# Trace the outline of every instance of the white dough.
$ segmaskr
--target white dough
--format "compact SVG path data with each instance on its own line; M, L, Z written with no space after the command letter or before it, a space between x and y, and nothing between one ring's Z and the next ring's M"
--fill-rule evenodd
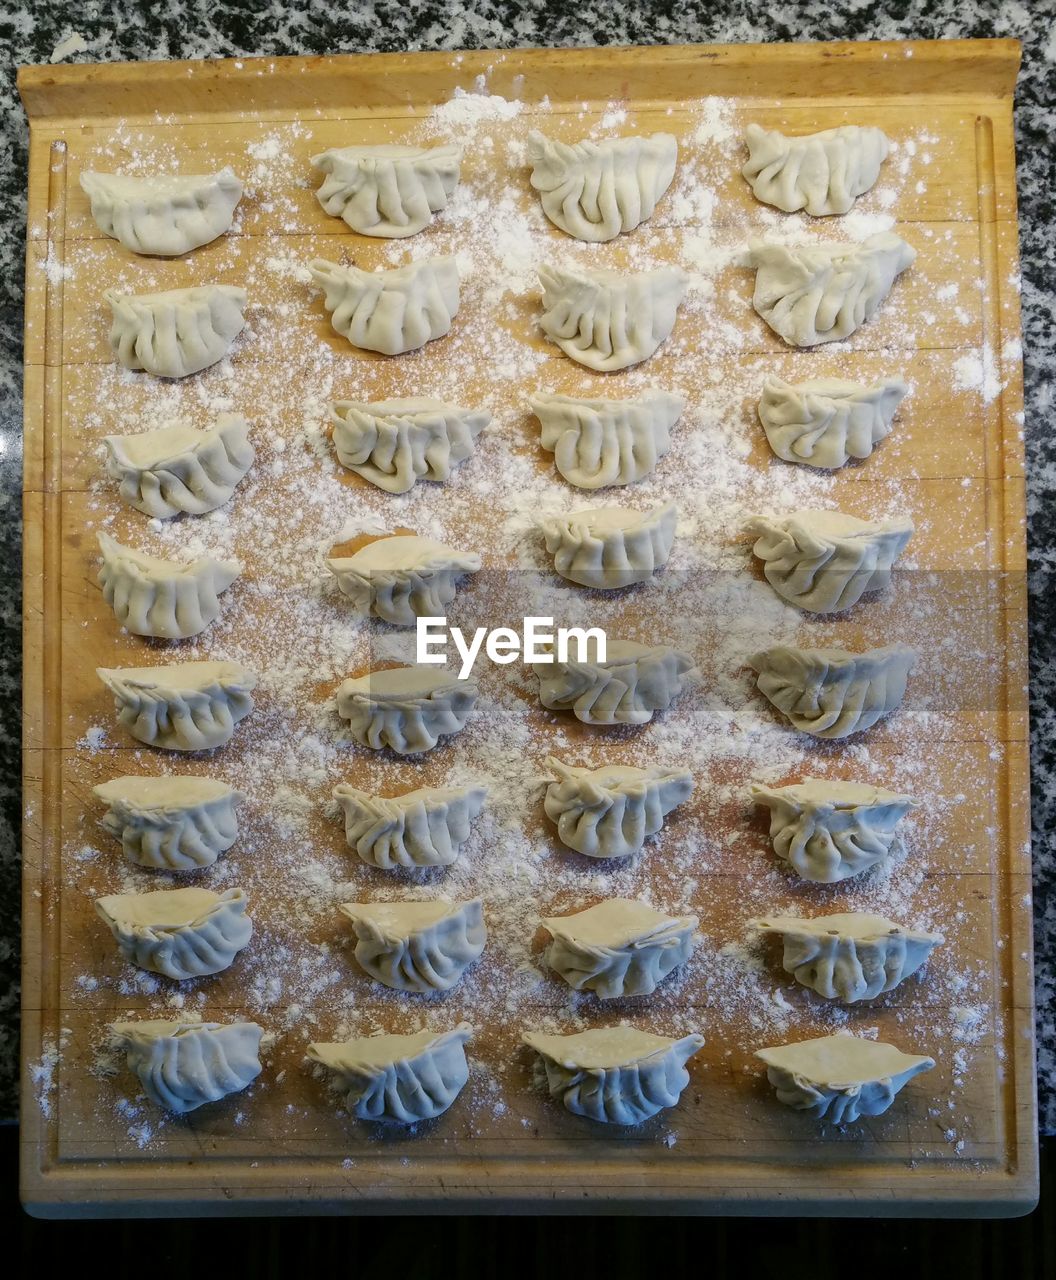
M162 256L179 256L210 242L228 230L243 192L242 182L228 166L215 174L143 177L83 171L80 178L80 185L90 199L93 218L104 234L121 242L125 247L138 254Z
M431 223L434 213L444 210L458 183L462 150L453 144L427 149L389 144L331 149L311 158L312 165L327 175L316 195L325 212L342 218L354 231L373 237L404 238L415 234Z
M343 812L348 846L356 851L362 862L383 869L449 865L456 860L461 844L469 837L471 821L481 812L487 792L483 787L426 787L391 797L375 796L341 783L332 791Z
M386 746L399 754L416 754L436 747L441 736L456 734L463 729L479 693L478 685L470 679L461 681L438 666L409 666L372 671L365 676L346 679L336 692L338 714L349 722L348 737L376 751Z
M556 470L570 483L585 490L634 483L650 475L671 447L670 431L687 405L683 396L655 390L635 399L615 400L582 398L541 392L531 397L531 409L541 423L541 446L554 454Z
M120 840L126 858L137 865L165 871L193 871L212 865L220 854L232 846L238 835L236 808L246 797L221 780L194 775L172 775L161 777L121 776L93 787L93 794L110 807L100 825Z
M605 663L598 661L595 648L590 646L594 656L583 661L571 657L576 651L573 646L568 661L534 662L532 667L540 682L540 700L545 708L560 711L571 710L578 719L587 724L647 724L656 712L666 710L684 687L683 677L695 670L692 658L668 646L648 646L637 642L608 638Z
M448 333L459 308L459 273L454 256L420 259L400 268L371 272L318 259L308 265L315 283L324 291L324 304L335 331L354 346L392 356L415 350Z
M254 709L251 694L257 677L235 662L180 662L158 667L111 669L97 668L97 674L114 695L119 721L140 743L168 750L193 751L216 748L230 740L236 725Z
M478 571L482 565L481 556L472 552L462 552L427 538L414 535L400 535L381 538L369 543L351 556L327 559L327 565L336 577L341 590L360 616L374 615L396 625L413 626L419 617L446 616L447 607L455 598L459 577Z
M351 920L357 939L355 959L371 977L394 990L423 993L449 990L460 981L465 971L483 952L487 936L481 898L464 902L422 901L343 903L339 909Z
M890 145L886 136L879 128L847 125L799 137L787 137L776 130L766 130L754 123L747 126L745 137L750 156L742 171L757 199L787 212L803 210L813 216L843 215L849 212L858 196L870 190L876 182Z
M642 850L647 838L662 830L664 817L693 793L693 779L689 770L654 766L645 769L612 764L595 770L566 765L551 756L546 764L558 777L547 786L544 804L546 815L557 825L559 838L564 845L584 855L595 858L628 857Z
M547 550L554 558L555 568L560 575L577 584L604 590L612 590L645 581L666 564L674 541L678 515L675 504L669 503L646 512L620 507L601 507L545 518L540 524Z
M243 889L235 888L218 894L204 888L195 887L142 893L109 895L96 899L95 908L110 929L124 958L141 968L175 979L209 976L227 969L237 955L250 941L254 929L246 911L247 900Z
M121 1049L125 1051L129 1068L137 1075L148 1098L158 1106L181 1115L245 1089L261 1072L259 1048L264 1029L252 1022L227 1023L143 1019L136 1021L113 1023L111 1029Z
M851 459L868 459L876 445L890 434L895 412L908 391L908 385L898 378L885 378L869 386L840 379L822 379L790 384L775 376L767 376L757 411L773 452L784 461L830 470L842 467Z
M202 285L153 294L126 295L110 289L102 295L113 311L110 341L119 363L131 371L143 370L158 377L181 378L198 372L220 361L228 352L235 338L243 329L247 295L244 289L228 285Z

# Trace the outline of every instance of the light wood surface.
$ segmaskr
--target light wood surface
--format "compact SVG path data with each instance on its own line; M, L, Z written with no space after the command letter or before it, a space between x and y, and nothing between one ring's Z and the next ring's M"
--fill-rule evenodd
M1026 698L1022 396L1017 363L1002 363L1003 389L989 401L956 385L958 360L983 346L1001 352L1019 337L1012 101L1019 45L997 41L480 53L23 69L19 85L32 123L26 328L24 785L25 795L23 1200L40 1215L296 1212L665 1212L1003 1215L1027 1211L1036 1196ZM568 1115L532 1087L530 1058L516 1048L521 1026L496 1016L479 1051L503 1069L505 1112L472 1111L463 1102L415 1137L373 1135L342 1119L303 1065L304 1035L281 1033L241 1124L231 1123L237 1106L206 1107L142 1150L104 1105L91 1068L103 1026L118 1014L156 1007L134 983L114 994L124 966L92 911L92 898L113 889L119 854L76 863L101 814L91 786L143 764L117 734L104 751L84 750L85 729L113 718L93 668L167 660L160 648L120 632L95 583L95 524L133 542L144 519L98 485L101 437L147 409L146 379L115 383L102 288L163 289L188 281L187 262L136 258L98 232L77 181L82 169L160 148L179 151L185 172L219 167L279 122L311 117L314 136L294 144L282 206L247 199L236 232L190 255L194 280L253 284L259 323L234 360L229 390L241 412L287 438L319 372L287 357L311 344L341 354L348 393L366 381L380 400L445 359L441 342L394 365L336 338L317 297L290 308L291 287L265 269L277 235L297 262L320 256L376 267L387 246L352 235L316 203L308 157L332 144L393 140L481 73L490 92L546 106L546 132L574 138L616 101L626 109L628 130L670 129L684 142L693 101L710 94L738 99L738 118L801 132L867 117L898 139L925 121L938 140L926 185L901 193L896 228L921 254L901 283L901 307L862 329L840 352L791 352L759 321L742 353L730 412L752 422L761 377L904 375L914 385L895 434L866 464L840 473L839 508L862 515L896 503L915 519L914 567L897 592L839 619L808 619L809 642L855 648L905 637L923 653L909 692L935 711L917 726L935 763L929 789L953 797L965 778L984 780L956 803L914 817L914 847L927 893L959 907L949 954L992 985L991 1020L956 1096L966 1141L952 1149L928 1101L950 1091L953 1046L922 1046L940 1062L867 1126L827 1129L777 1104L745 1054L746 1032L705 987L685 986L685 1002L708 1036L676 1115L677 1143L663 1144L664 1116L637 1131L606 1132ZM735 796L745 780L719 762L692 801L666 819L665 842L713 833L726 852L701 870L708 935L733 938L744 924L744 884L769 855L765 823ZM536 328L537 298L510 298L498 317L468 296L452 337L483 342L495 322L541 355L537 385L601 395L611 383L553 354ZM521 382L495 386L484 367L469 376L504 424L503 454L539 474L549 469ZM920 748L896 718L873 729L868 748L896 790L920 790L910 759ZM681 350L707 348L718 336L707 311L691 310L648 369L658 382L678 383ZM925 984L907 984L868 1010L865 1023L899 1044L905 1016L935 1000ZM282 1009L256 1014L237 964L211 982L205 1014L280 1020ZM458 753L458 738L385 776L391 790L441 781ZM451 522L496 570L503 557L485 511L468 511ZM244 872L264 933L286 920L264 866ZM284 840L279 817L257 806L239 818L254 848ZM719 188L719 228L752 205L748 187L734 170ZM657 260L683 261L688 233L660 208ZM310 839L327 858L344 850L343 830L316 810L309 818ZM730 306L749 308L752 274L730 268L716 283ZM249 721L218 760L235 777L257 748ZM716 623L700 622L703 684L720 678ZM841 776L841 748L821 744L810 764L817 776ZM785 987L799 1017L793 1039L812 1034L809 993ZM979 655L950 670L941 655L952 632ZM261 373L282 363L285 384L277 404L263 402ZM344 979L368 1007L377 991L346 957ZM540 802L523 816L527 833L555 845ZM462 181L487 187L489 158L469 152ZM549 982L532 999L539 1015L559 1009L566 994ZM597 751L582 728L561 723L569 753ZM761 473L777 464L755 430L748 462ZM248 583L269 558L264 545L241 548ZM428 232L437 253L460 247L441 219ZM351 756L346 779L365 786L378 770ZM41 1095L40 1066L61 1045L51 1092ZM258 468L277 461L272 439L258 440ZM173 756L166 769L194 773L202 760ZM364 483L344 472L341 491L354 503ZM96 999L85 998L84 974L107 978ZM957 311L933 300L956 285ZM312 938L338 944L336 920ZM810 888L789 891L806 906L819 906ZM657 867L657 899L675 890ZM395 1022L406 1014L391 1000L379 1007ZM561 912L560 898L539 903L541 915ZM553 233L570 258L579 248ZM633 249L612 245L613 264ZM941 590L943 610L923 607ZM199 376L214 395L217 373Z

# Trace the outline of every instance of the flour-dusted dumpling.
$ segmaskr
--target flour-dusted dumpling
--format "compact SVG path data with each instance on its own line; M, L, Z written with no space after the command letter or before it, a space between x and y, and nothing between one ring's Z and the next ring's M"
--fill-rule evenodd
M697 1033L675 1040L624 1025L567 1035L527 1032L521 1038L539 1054L549 1094L573 1113L596 1121L635 1126L666 1108L676 1105L690 1078L684 1064L704 1045L704 1038Z
M541 922L553 937L544 954L544 961L575 990L591 990L601 999L652 994L660 982L692 955L697 918L693 916L671 917L639 901L613 898L573 915L543 918Z
M540 700L545 708L560 711L572 711L578 719L587 724L646 724L657 711L665 711L684 687L684 677L696 669L691 656L665 645L650 646L631 641L608 639L604 662L598 659L596 645L590 644L587 659L555 660L551 663L535 662L532 667L540 682Z
M200 516L225 504L254 461L255 452L248 438L249 423L239 414L221 414L213 427L203 432L177 424L129 436L108 436L103 439L108 451L106 467L109 477L119 481L121 498L149 516L165 520L182 512Z
M857 653L832 649L802 649L781 644L751 656L748 663L758 674L757 687L780 712L799 730L821 738L836 739L866 730L898 707L904 695L907 679L916 658L914 649L898 644Z
M461 680L437 667L406 666L368 672L365 676L345 680L337 691L337 709L340 716L349 722L348 737L374 750L388 747L399 754L417 754L434 748L441 736L456 734L463 729L479 694L479 688L472 679Z
M753 304L766 323L791 346L806 347L850 337L863 323L871 320L890 292L898 275L914 262L917 251L892 232L882 232L859 244L829 243L789 246L754 241L749 245L748 265L757 270Z
M442 482L450 478L452 466L465 461L473 452L477 438L491 420L490 411L463 408L428 398L407 398L375 403L340 401L331 405L330 413L335 450L340 463L388 493L407 493L419 478Z
M418 618L444 616L448 606L455 598L459 577L476 572L483 566L481 558L476 552L462 552L430 539L414 535L399 535L376 539L348 557L329 558L326 563L337 579L340 588L360 616L371 614L396 625L415 625Z
M168 750L194 751L219 747L231 739L235 726L254 709L251 694L257 677L237 663L222 661L177 663L159 667L109 669L97 668L97 674L114 695L119 721L140 743Z
M487 793L484 787L427 787L390 797L371 795L347 784L339 784L332 795L343 810L347 843L364 863L384 869L450 865L456 860L462 843L468 838L472 821L481 812Z
M249 943L254 930L246 911L247 899L244 890L235 887L220 894L196 887L129 894L108 895L95 900L96 911L109 927L124 958L139 967L177 980L216 974L228 968L239 951Z
M312 165L327 175L316 195L325 212L343 219L353 230L369 236L394 239L412 236L431 223L434 213L444 210L459 181L461 149L453 145L425 148L389 144L331 149L311 158Z
M474 1032L468 1023L460 1023L451 1031L440 1033L424 1031L408 1035L386 1034L335 1043L310 1043L307 1056L334 1072L342 1088L348 1090L346 1106L357 1119L414 1124L444 1114L469 1079L464 1047Z
M142 177L83 171L79 183L90 199L93 218L104 234L121 242L125 247L138 254L161 256L179 256L210 242L228 230L243 192L242 182L228 166L215 174Z
M102 295L112 309L111 345L120 364L130 370L147 372L158 377L181 378L198 372L218 362L227 354L235 338L243 329L247 295L244 289L228 285L202 285L153 294L127 295L111 289Z
M670 449L670 431L687 405L683 396L654 390L638 398L621 400L589 399L539 392L531 398L531 409L542 425L541 446L554 455L556 469L570 484L587 489L630 484L647 477Z
M593 770L567 765L551 756L546 763L558 778L548 784L544 800L545 814L557 825L559 838L564 845L584 855L596 858L629 857L643 849L646 838L660 832L665 816L692 795L693 777L687 769L612 765Z
M629 272L546 266L539 267L544 312L539 322L545 334L570 358L598 372L613 372L642 362L655 353L672 332L678 307L688 284L688 276L678 268L666 267L644 272Z
M770 809L770 834L776 856L789 863L804 880L822 883L837 883L882 862L891 855L899 822L919 801L869 784L837 780L807 779L800 783L777 788L755 784L750 788L753 801Z
M899 1091L915 1076L934 1067L936 1063L930 1057L906 1054L889 1044L843 1033L760 1050L754 1055L767 1065L767 1076L782 1103L835 1124L854 1122L862 1116L878 1116L887 1111Z
M760 934L778 934L783 940L783 968L801 984L823 997L850 1003L871 999L892 990L924 964L935 947L944 940L941 936L904 929L886 917L855 911L806 919L782 916L763 917L749 923Z
M376 980L395 990L421 993L449 990L460 981L465 971L483 952L487 936L481 898L459 903L436 901L345 903L339 908L352 922L357 940L355 956L362 968Z
M212 865L218 856L233 845L239 833L236 808L246 797L219 779L190 775L172 775L161 777L122 776L93 787L93 794L110 807L100 825L120 840L127 860L143 867L173 872L197 870Z
M674 503L645 512L621 507L601 507L545 518L540 524L547 550L554 558L555 568L561 576L580 585L606 590L616 589L647 580L658 569L665 565L673 545L678 515Z
M528 159L532 166L531 185L540 193L544 212L557 227L583 242L605 242L634 229L651 217L656 205L672 183L677 161L677 141L673 135L659 132L649 137L627 137L569 144L549 139L534 129L528 136Z
M799 137L787 137L776 130L766 130L754 123L747 126L745 137L750 156L742 170L757 199L787 212L805 211L812 216L843 215L851 209L856 198L873 188L889 149L889 140L879 128L847 125Z
M308 265L314 281L324 292L324 306L330 314L333 329L355 346L392 356L415 350L448 333L459 308L459 273L454 256L421 259L399 268L371 272L318 259Z
M204 1105L245 1089L262 1072L259 1051L263 1030L259 1025L249 1022L226 1023L146 1019L112 1024L111 1029L117 1044L126 1053L128 1067L137 1075L148 1098L158 1106L177 1114L186 1114Z
M805 510L777 517L755 517L746 525L746 531L757 536L752 552L763 561L765 579L783 599L811 613L831 613L845 610L856 604L865 593L883 590L889 587L893 563L909 541L915 526L909 518L869 521L831 510Z
M773 452L784 461L830 470L842 467L851 459L868 459L876 445L890 434L895 412L908 391L908 385L898 378L887 378L870 385L838 379L820 379L791 385L776 376L768 376L758 407L758 413Z
M122 545L101 530L97 535L102 555L102 565L98 578L106 601L120 624L133 634L166 639L185 639L199 634L215 620L220 611L219 595L231 585L242 572L237 561L219 561L209 556L185 563L156 558Z

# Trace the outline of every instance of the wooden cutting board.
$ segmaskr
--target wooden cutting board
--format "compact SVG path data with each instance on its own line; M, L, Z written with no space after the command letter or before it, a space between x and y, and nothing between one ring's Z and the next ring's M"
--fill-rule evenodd
M24 68L18 80L31 125L26 335L25 499L23 1201L37 1215L458 1212L1008 1215L1028 1211L1037 1193L1026 695L1024 489L1012 96L1020 50L1015 41L525 51ZM281 480L306 447L294 407L356 390L381 400L463 358L465 381L506 425L480 462L560 485L525 406L535 386L600 395L614 385L558 357L536 330L537 296L492 299L494 323L542 361L528 372L493 365L483 299L472 294L451 339L397 363L350 350L305 289L296 302L275 258L331 257L377 267L389 245L356 236L317 206L308 158L325 147L405 139L460 88L523 103L523 109L488 126L489 148L466 153L462 181L488 200L505 144L531 125L572 140L615 118L621 132L673 131L690 166L705 98L723 99L738 132L749 119L797 133L861 120L904 142L925 127L932 141L889 211L921 256L897 287L901 301L836 353L788 351L762 323L747 332L736 408L752 444L743 464L763 482L774 464L752 415L761 375L856 377L901 371L915 385L893 438L865 465L838 474L825 504L863 515L897 498L918 523L914 565L892 598L810 626L811 642L856 648L910 635L924 654L904 711L869 735L869 758L903 789L953 799L911 818L922 896L948 936L930 977L850 1015L846 1026L936 1057L936 1070L912 1082L885 1116L836 1131L777 1105L751 1050L775 1041L771 1022L722 987L721 944L783 897L816 915L847 900L792 884L771 862L764 823L746 809L736 752L713 751L692 803L670 818L658 848L632 875L658 903L686 902L711 941L664 1000L609 1011L579 1002L577 1026L627 1018L658 1030L699 1025L707 1039L680 1105L637 1131L603 1130L566 1114L535 1087L520 1030L571 1009L552 977L504 1008L506 938L497 930L492 1001L485 967L441 1006L385 998L355 970L335 913L293 911L287 847L301 840L365 896L385 896L386 882L351 861L340 828L321 811L335 771L327 764L296 823L266 799L276 715L299 715L272 686L216 764L227 777L252 780L240 844L228 856L254 901L258 955L188 989L187 1006L207 1017L252 1016L276 1035L260 1082L245 1094L165 1124L98 1055L113 1017L164 1012L167 988L134 983L92 910L92 899L121 883L120 852L100 833L92 785L123 772L202 770L209 761L154 758L123 740L93 667L161 663L174 656L120 632L95 586L97 526L140 546L146 523L99 480L101 439L149 408L149 378L114 378L101 291L117 281L144 291L198 281L250 283L253 337L232 354L234 407L259 424L257 478L233 499L239 517L259 507L257 535L238 546L247 582L266 582L294 538L318 533ZM303 1059L308 1039L329 1039L344 1015L374 1029L475 1022L473 1079L447 1115L411 1135L367 1131L342 1115ZM135 258L96 230L77 180L83 167L112 168L154 154L188 172L264 164L265 183L244 200L237 232L177 262ZM522 719L532 752L549 731L565 757L642 760L650 742L677 752L679 704L652 737L592 736L539 709L528 680L501 706ZM574 893L536 797L522 821L539 869L529 906L546 915L609 895L592 867ZM502 579L504 511L469 480L451 487L443 519ZM391 792L443 779L475 732L473 726L416 765L346 755L339 777ZM648 370L659 382L706 377L714 315L692 307ZM246 590L220 635L266 668L275 603ZM609 248L611 265L629 262L648 235L656 260L685 261L693 228L659 208L654 222ZM300 946L332 958L339 985L270 999L262 967L296 966ZM389 529L404 525L377 494L319 457L319 483L351 512L380 511ZM830 1027L809 994L788 985L772 956L771 982L795 1040ZM702 619L696 649L705 688L718 684L728 618ZM711 310L749 315L750 274L728 271ZM714 222L759 210L732 163ZM853 753L798 745L812 772L845 777ZM956 975L972 974L975 1035L958 1041ZM324 388L306 342L344 362L341 386ZM708 478L667 472L668 497L708 493ZM459 234L440 217L426 233L437 252L459 251ZM202 375L201 426L217 404L216 371ZM338 603L308 600L326 626L339 625ZM648 606L628 626L656 635ZM535 203L524 169L517 207ZM320 701L333 690L332 671L311 692ZM555 254L576 248L549 226ZM276 136L291 160L275 164Z

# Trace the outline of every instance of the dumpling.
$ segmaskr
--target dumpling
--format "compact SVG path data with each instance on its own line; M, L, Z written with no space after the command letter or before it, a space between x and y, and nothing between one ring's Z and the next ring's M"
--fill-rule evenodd
M588 724L646 724L657 711L665 711L684 687L683 677L694 670L693 659L686 654L665 645L653 646L611 638L607 641L605 662L594 659L532 663L532 667L540 682L540 699L544 707L557 711L572 711L579 720Z
M917 971L943 939L937 935L906 930L885 917L860 911L805 919L780 916L766 917L750 922L755 931L780 935L783 940L783 968L801 984L827 999L837 999L849 1004L872 999L895 988L907 977Z
M153 294L125 295L110 289L102 295L112 309L111 345L121 366L133 371L143 370L158 377L181 378L198 372L218 362L227 354L235 338L243 329L247 295L244 289L228 285L203 285Z
M126 1053L128 1067L137 1075L148 1098L158 1106L177 1114L184 1114L246 1088L261 1072L259 1048L264 1029L252 1022L227 1023L157 1020L112 1023L111 1029L119 1046Z
M426 398L408 398L370 404L345 401L332 403L330 412L335 450L340 463L388 493L407 493L419 478L443 482L450 478L452 467L468 459L475 448L477 438L491 420L490 411L469 409Z
M434 617L446 615L447 606L455 599L459 577L467 573L477 572L482 566L481 556L473 552L461 552L436 541L415 535L383 537L368 544L349 557L327 559L327 564L337 579L340 589L361 616L372 614L396 625L415 625L419 616Z
M643 769L630 766L612 765L593 770L567 765L551 756L546 764L558 777L547 786L543 804L547 817L557 825L559 838L564 845L584 855L596 858L629 857L643 849L646 838L662 830L664 817L693 794L693 778L689 770L656 766Z
M865 730L896 709L904 696L907 679L916 658L914 649L898 644L857 653L832 649L802 649L781 644L751 656L748 663L758 674L757 687L799 730L825 739L839 739Z
M803 879L820 883L836 883L866 870L890 857L899 821L920 802L913 798L867 784L839 780L805 779L802 783L776 788L753 784L750 791L754 802L770 809L770 834L776 856L789 863Z
M238 887L218 894L204 888L195 887L142 893L108 895L95 900L96 911L109 927L125 959L143 969L179 980L216 974L228 968L252 937L253 925L246 913L247 899L244 891Z
M531 409L542 425L541 446L554 455L556 469L570 483L585 490L632 483L647 477L671 448L670 431L687 405L684 397L656 390L636 399L615 400L582 398L538 392L531 400Z
M469 1079L464 1047L474 1032L468 1023L459 1023L452 1031L441 1033L424 1031L408 1035L386 1034L336 1043L310 1043L307 1056L334 1072L340 1083L348 1092L346 1104L351 1114L362 1120L413 1124L442 1115L451 1105Z
M833 613L851 608L865 593L883 590L889 586L892 566L914 532L913 521L907 518L871 521L830 510L805 510L778 517L755 517L747 524L747 532L758 536L752 552L763 561L765 578L783 599L811 613Z
M196 751L218 747L230 740L235 726L254 709L251 694L257 677L237 663L221 661L175 663L159 667L109 669L97 668L99 677L114 695L119 721L140 743L173 751Z
M166 519L183 512L196 515L207 513L225 504L254 461L255 452L248 438L249 423L240 414L220 414L214 426L204 432L178 425L151 430L136 435L104 437L108 453L106 467L109 477L119 481L121 498L152 518Z
M577 991L590 990L602 999L651 994L667 975L687 960L693 951L697 918L693 916L671 917L639 901L613 898L570 916L543 918L541 922L553 937L544 954L545 963Z
M481 898L459 903L436 901L345 903L339 908L352 922L357 940L355 955L358 962L369 975L388 987L401 991L423 993L449 990L460 981L465 971L483 952L487 936Z
M209 556L186 563L157 558L121 545L102 530L97 535L102 555L102 565L98 578L106 601L120 624L133 634L166 639L185 639L199 634L218 617L220 609L219 595L231 585L242 572L237 561L218 561Z
M311 158L312 165L327 175L316 195L325 212L343 219L351 229L365 235L392 239L412 236L431 223L434 213L444 210L459 181L461 149L451 144L430 149L395 145L376 145L331 149Z
M539 270L544 312L539 322L545 334L573 360L598 372L613 372L642 362L655 353L672 332L678 307L688 284L688 276L678 268L667 267L645 272L631 272L543 266Z
M534 130L528 134L528 159L532 166L531 185L540 192L544 212L557 227L579 240L593 243L609 241L647 221L672 182L677 160L677 141L673 135L659 132L649 137L626 137L595 142L587 139L572 145L553 140Z
M678 517L675 504L669 503L646 512L620 507L600 507L546 518L540 523L547 550L554 557L555 569L563 577L580 585L606 590L616 589L646 580L666 564L673 544Z
M899 1091L915 1076L934 1067L936 1063L930 1057L906 1054L889 1044L843 1033L760 1050L754 1055L767 1065L767 1076L782 1103L835 1124L851 1123L863 1116L878 1116L887 1111Z
M872 319L890 292L898 275L914 262L917 251L892 232L882 232L859 244L829 243L789 246L754 241L749 245L748 265L757 269L753 303L758 313L781 338L792 346L805 347L849 338L862 324Z
M748 125L744 135L750 156L742 170L757 199L787 212L805 211L812 216L843 215L851 209L856 198L873 188L889 149L889 140L879 128L847 125L799 137L787 137L776 130L766 130L754 123Z
M676 1105L690 1078L684 1064L704 1045L704 1038L696 1033L674 1040L626 1026L594 1029L571 1035L554 1035L541 1032L526 1032L522 1040L539 1054L550 1096L562 1102L568 1111L595 1121L635 1126L666 1108Z
M121 841L126 859L140 866L173 872L197 870L212 865L218 856L233 845L239 833L236 808L246 797L221 780L193 775L172 775L163 777L122 776L93 787L93 794L110 808L100 824Z
M457 859L461 845L469 837L471 821L481 812L487 793L484 787L426 787L391 797L374 796L346 784L339 784L332 793L343 811L347 843L364 863L384 869L449 865Z
M479 688L472 679L460 680L438 667L404 666L369 672L366 676L346 679L338 689L336 697L338 714L349 722L348 737L376 751L388 747L399 754L416 754L435 748L441 736L456 734L463 729L479 694Z
M889 378L867 385L836 379L812 380L792 385L775 376L768 376L757 408L772 452L785 461L830 470L842 467L851 459L868 459L876 445L890 434L895 412L909 388L901 379Z
M400 268L370 272L317 259L308 264L312 277L324 293L324 304L334 330L356 347L392 356L415 350L448 333L459 308L459 273L454 256L420 259Z
M243 192L243 183L228 166L214 174L140 177L85 171L81 174L80 185L90 199L92 215L101 231L135 253L159 256L179 256L210 242L228 230Z

